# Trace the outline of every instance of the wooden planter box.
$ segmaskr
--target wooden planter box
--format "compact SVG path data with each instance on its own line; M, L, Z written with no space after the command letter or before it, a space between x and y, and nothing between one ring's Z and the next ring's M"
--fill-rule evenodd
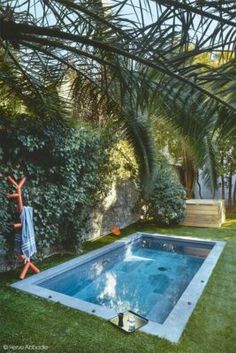
M184 220L180 224L184 226L207 227L219 228L225 220L225 204L224 200L218 200L196 199L186 200L186 215Z

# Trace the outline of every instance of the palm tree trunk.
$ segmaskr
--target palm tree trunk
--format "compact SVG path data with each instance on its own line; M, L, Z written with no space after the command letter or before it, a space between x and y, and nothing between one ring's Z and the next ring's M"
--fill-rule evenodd
M184 152L183 162L184 174L184 185L186 189L187 193L187 198L191 199L192 198L194 197L194 189L196 177L196 171L193 162L192 158L191 158L186 150Z
M223 173L224 165L224 158L223 153L221 156L220 163L222 171L221 180L221 191L222 199L225 200L225 187L224 172Z
M196 181L198 186L200 199L202 199L202 191L201 184L199 180L199 171L197 171L196 176Z

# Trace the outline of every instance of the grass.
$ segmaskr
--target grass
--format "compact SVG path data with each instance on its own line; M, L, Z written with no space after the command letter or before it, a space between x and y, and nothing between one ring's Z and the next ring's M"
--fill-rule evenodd
M163 234L175 234L185 236L223 240L227 242L225 249L189 321L179 344L172 344L165 340L157 337L138 332L132 335L127 335L112 326L104 320L66 307L57 303L50 302L16 290L9 287L9 284L17 279L17 271L1 274L0 299L0 352L35 352L36 350L28 346L40 346L44 345L49 348L45 351L51 353L101 353L105 352L114 353L220 353L236 353L236 237L236 212L232 211L224 227L220 229L206 229L185 227L159 228L152 224L138 224L123 231L122 236L126 236L136 231L155 232ZM96 241L84 244L84 252L90 251L114 241L118 238L114 236L106 236ZM42 270L71 258L72 256L50 258L39 265ZM26 346L24 350L14 349L3 349L3 345Z

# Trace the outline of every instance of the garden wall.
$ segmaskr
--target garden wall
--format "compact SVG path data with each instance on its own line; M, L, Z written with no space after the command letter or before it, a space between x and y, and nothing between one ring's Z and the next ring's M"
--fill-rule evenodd
M109 234L111 226L114 225L123 228L129 225L138 221L140 217L140 209L139 205L140 199L140 193L135 183L131 181L127 180L119 183L113 183L113 184L107 196L101 204L101 205L93 209L89 217L89 224L88 229L83 235L83 239L84 241L98 238L99 236Z
M114 135L113 131L81 124L59 124L55 119L42 125L39 118L37 125L33 117L26 115L16 116L10 116L0 109L0 197L1 201L0 214L0 264L1 269L18 265L18 260L14 261L14 245L15 233L10 225L18 220L16 203L7 199L6 195L15 191L7 181L8 174L18 181L23 175L28 179L23 189L23 204L34 208L34 227L37 240L37 258L42 259L54 253L79 252L83 241L96 238L109 232L113 224L122 228L139 219L138 210L139 193L134 181L139 182L137 162L135 164L135 157L127 142L123 142Z
M118 182L113 184L107 196L101 204L95 208L91 209L87 221L87 225L83 228L86 229L79 237L82 241L92 240L104 235L109 234L111 226L114 225L123 228L138 221L140 217L140 210L139 206L140 198L140 192L134 181L129 180ZM16 258L13 259L6 256L6 252L4 249L4 237L0 236L0 273L11 269L17 267L19 263ZM47 252L44 253L44 256L49 256L53 253L61 251L57 247L53 246L48 248ZM37 237L37 231L36 233L36 239Z

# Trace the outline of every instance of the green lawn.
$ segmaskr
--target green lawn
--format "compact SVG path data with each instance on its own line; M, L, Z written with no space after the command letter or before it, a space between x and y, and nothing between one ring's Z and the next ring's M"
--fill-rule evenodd
M44 345L48 346L47 352L64 353L70 352L103 353L117 353L121 352L134 353L144 353L148 352L157 353L170 353L174 352L189 353L236 353L236 212L230 212L230 218L222 229L205 229L184 227L164 228L159 228L151 224L140 224L126 229L122 234L125 236L135 231L147 231L158 232L162 234L173 234L203 238L207 238L226 241L227 243L223 253L194 312L189 321L179 344L175 345L157 337L138 332L131 335L124 334L104 320L66 307L57 303L53 303L16 290L9 287L9 284L17 279L17 271L0 275L1 280L0 295L0 351L4 353L3 345L16 345L20 346L29 345L39 346ZM84 251L89 251L118 239L114 236L106 236L97 241L84 244ZM71 256L51 258L38 266L42 269L50 267L61 262L68 260ZM10 349L4 352L34 352L37 350L27 348L23 350Z

